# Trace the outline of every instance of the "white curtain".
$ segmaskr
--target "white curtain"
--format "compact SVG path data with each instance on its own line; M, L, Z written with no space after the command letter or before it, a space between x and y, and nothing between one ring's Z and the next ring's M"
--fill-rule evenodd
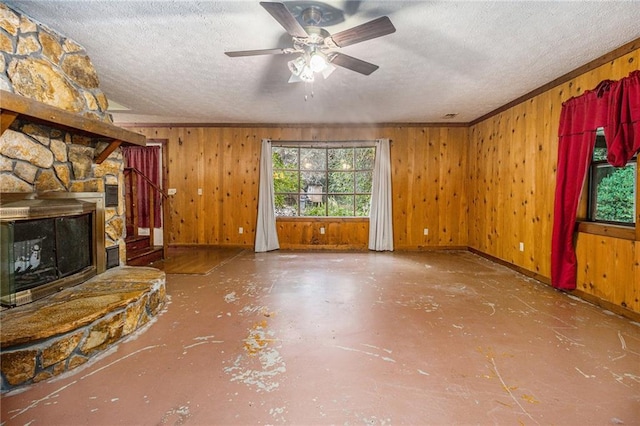
M279 249L279 244L276 227L272 160L271 140L263 138L260 163L260 175L258 205L258 209L255 244L255 252L264 252Z
M373 174L369 228L369 249L377 251L393 251L392 203L391 184L390 147L389 139L378 139L376 142L376 150Z

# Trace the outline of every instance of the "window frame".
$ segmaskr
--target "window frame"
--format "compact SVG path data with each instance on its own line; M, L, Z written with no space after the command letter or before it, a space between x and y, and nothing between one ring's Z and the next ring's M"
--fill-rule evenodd
M310 219L314 220L323 219L369 219L369 213L365 216L357 216L357 197L365 195L371 196L371 192L357 192L357 174L360 172L370 172L373 178L376 150L375 141L272 141L272 156L275 148L293 148L298 149L298 161L297 168L293 169L279 169L273 168L273 173L280 172L296 172L298 176L298 189L297 193L287 192L280 192L276 193L274 188L274 195L292 195L297 198L296 209L296 216L285 216L276 214L276 219ZM340 193L330 192L327 183L327 188L323 188L323 192L318 194L322 196L325 211L325 215L321 216L307 215L302 214L300 201L303 195L308 195L303 191L302 182L302 175L304 172L323 173L326 182L329 183L329 177L332 172L347 173L343 170L335 170L329 168L329 150L350 149L354 150L354 167L349 171L353 176L353 191ZM301 162L301 149L321 149L325 150L324 166L322 170L307 170L302 168ZM342 216L329 215L329 207L328 198L333 195L342 196L353 196L352 210L353 214ZM359 148L369 148L373 149L374 158L370 169L359 169L355 167L355 150Z
M577 221L576 232L634 241L640 241L640 171L638 167L638 156L640 153L636 153L636 155L626 164L635 163L635 186L636 190L635 199L635 223L626 223L598 220L593 219L593 212L595 201L593 194L596 190L593 184L596 169L600 165L609 163L605 159L594 161L592 157L587 170L588 175L584 183L582 207L580 210L584 215L584 219ZM598 130L596 137L604 137L603 131ZM594 141L594 151L598 141Z

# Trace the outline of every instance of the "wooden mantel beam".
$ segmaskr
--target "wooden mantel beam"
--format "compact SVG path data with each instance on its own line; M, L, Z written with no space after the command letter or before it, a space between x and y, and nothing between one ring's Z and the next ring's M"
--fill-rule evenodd
M112 141L111 147L117 141L112 151L121 144L126 144L146 146L146 136L119 127L112 124L89 118L9 92L0 90L0 120L2 134L8 128L15 119L19 117L30 121L42 123L55 128L71 131L88 136Z

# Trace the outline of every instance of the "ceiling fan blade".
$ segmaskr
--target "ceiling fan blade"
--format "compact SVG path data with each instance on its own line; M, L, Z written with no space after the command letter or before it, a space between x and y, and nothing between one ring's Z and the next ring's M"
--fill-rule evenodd
M382 17L343 31L335 34L330 37L335 44L339 47L343 47L379 37L390 34L396 31L396 30L388 17L384 16Z
M283 3L271 2L260 2L260 5L268 11L280 24L291 36L305 38L309 36L308 34L296 19L289 11Z
M343 54L339 53L335 53L332 57L330 61L331 63L351 70L365 75L369 75L376 70L380 67L378 66L359 59Z
M226 55L230 57L239 57L248 56L267 55L288 54L295 53L296 49L286 48L278 48L274 49L263 49L257 50L235 51L225 52Z

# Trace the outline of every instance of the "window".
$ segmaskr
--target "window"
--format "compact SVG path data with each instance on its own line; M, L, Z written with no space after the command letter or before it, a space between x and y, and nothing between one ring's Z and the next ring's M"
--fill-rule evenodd
M597 222L602 222L633 226L635 222L636 212L636 193L637 155L623 167L615 168L606 162L607 148L603 128L597 130L596 142L590 168L589 193L589 220Z
M273 146L272 151L276 216L282 217L307 216L368 217L370 205L375 148L371 146L346 147L312 146L287 146Z

